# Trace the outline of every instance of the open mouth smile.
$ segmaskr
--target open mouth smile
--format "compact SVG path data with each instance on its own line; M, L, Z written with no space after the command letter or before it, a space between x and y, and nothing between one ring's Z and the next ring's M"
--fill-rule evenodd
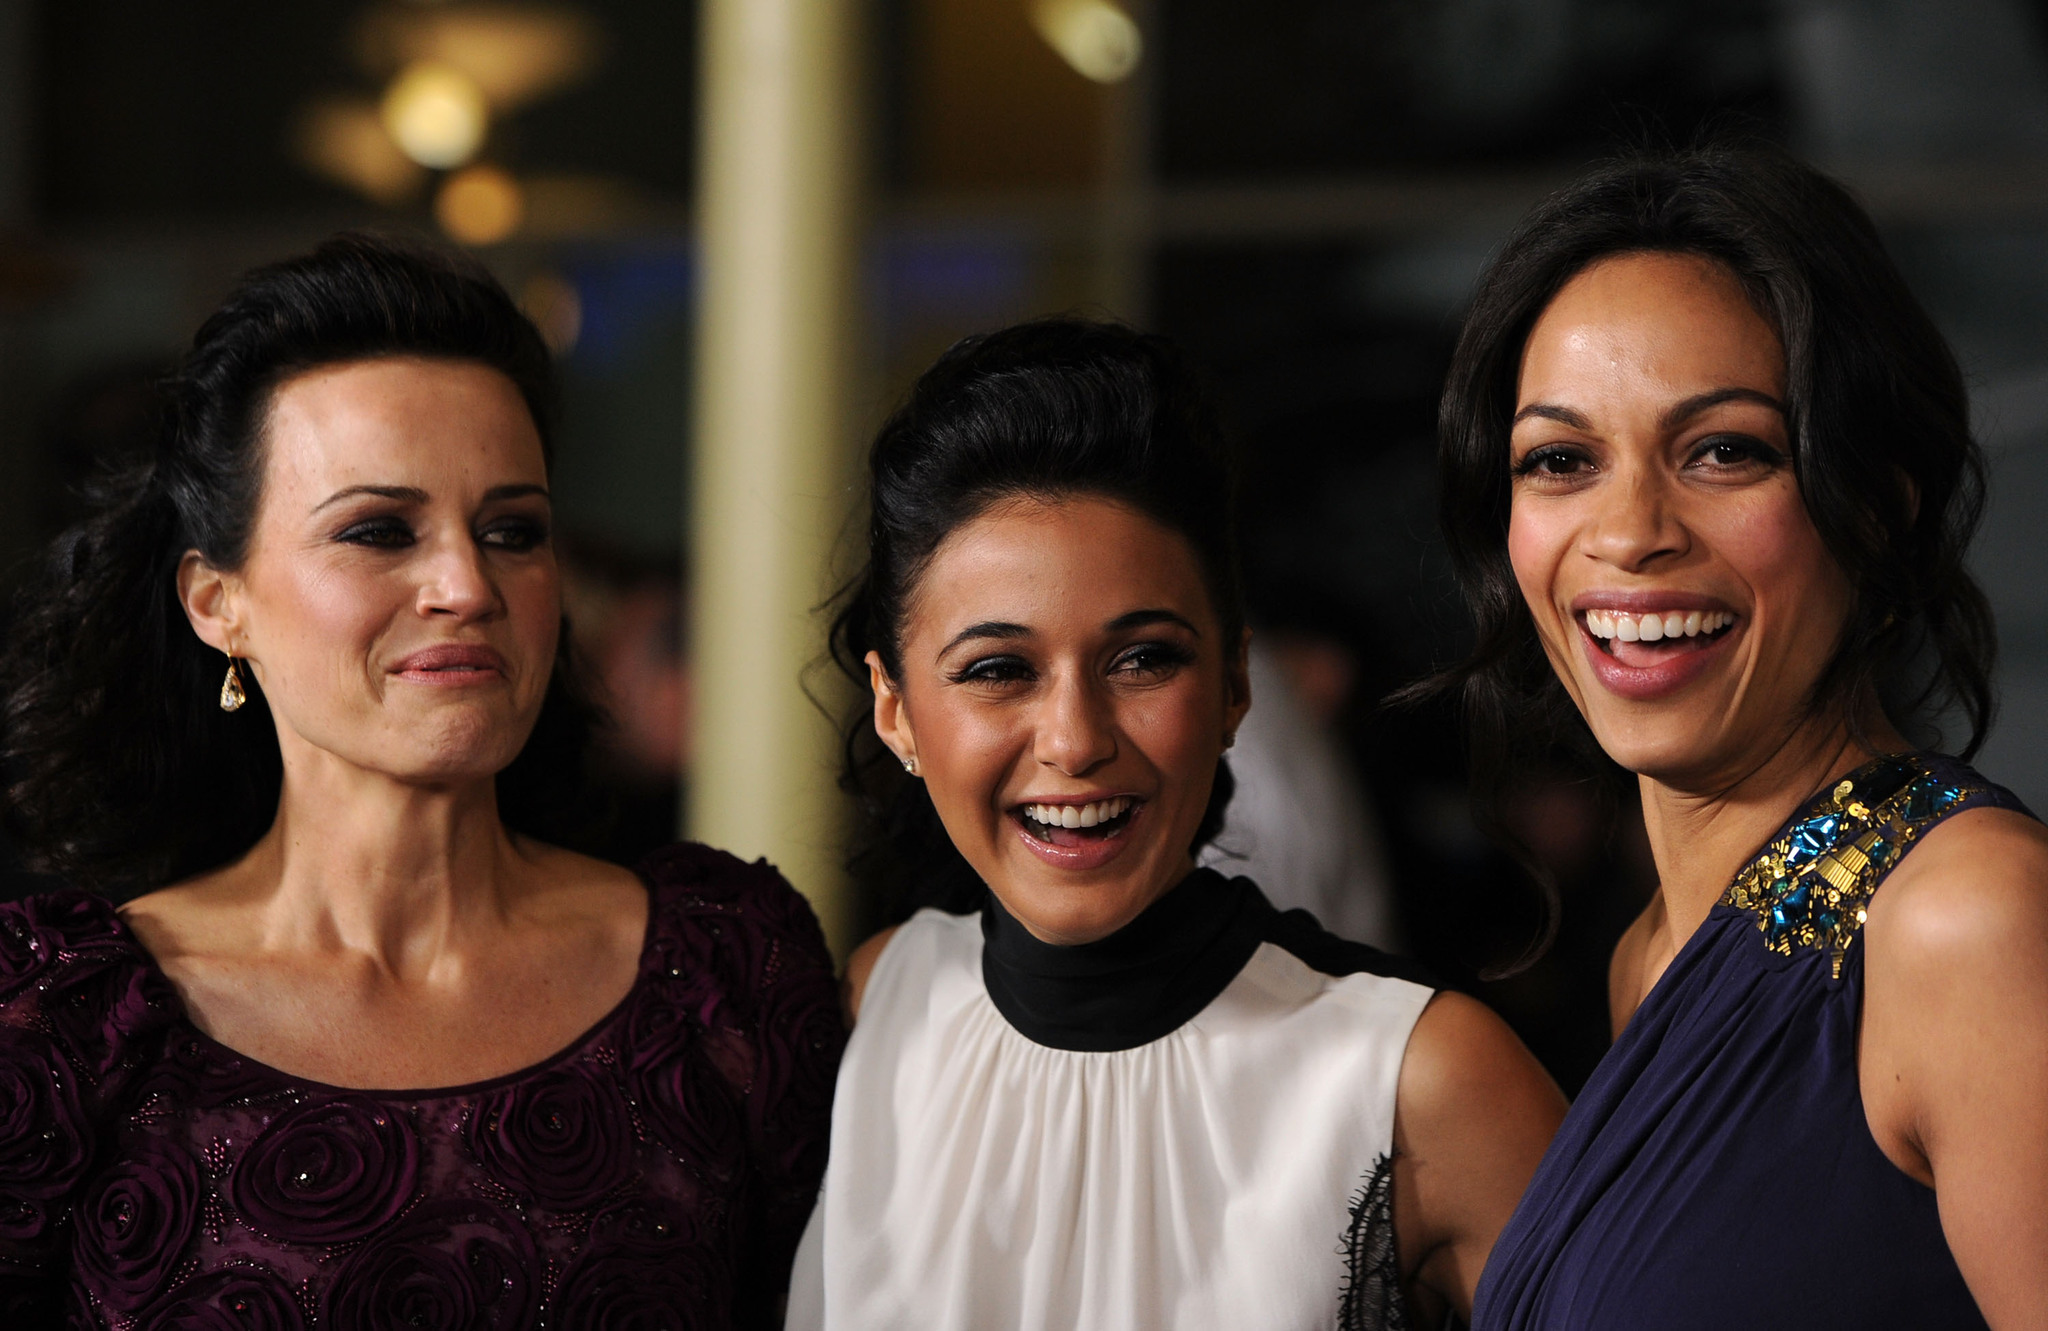
M1676 692L1700 675L1740 630L1740 619L1733 611L1694 605L1630 610L1598 606L1585 607L1576 615L1585 640L1586 658L1597 680L1611 692L1630 700L1647 701Z
M1735 622L1734 614L1724 611L1667 611L1638 614L1589 608L1583 615L1584 627L1597 646L1622 664L1639 668L1656 665L1678 654L1710 648Z
M1076 846L1117 837L1127 828L1139 802L1132 796L1117 797L1085 804L1025 804L1015 814L1028 835L1052 845Z

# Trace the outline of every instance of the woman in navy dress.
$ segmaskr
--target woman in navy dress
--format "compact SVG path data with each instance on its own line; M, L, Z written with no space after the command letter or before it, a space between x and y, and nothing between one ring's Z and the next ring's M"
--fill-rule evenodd
M1523 223L1485 275L1456 357L1442 415L1445 523L1480 625L1475 654L1456 675L1482 753L1501 765L1519 743L1577 735L1636 777L1661 886L1616 951L1610 981L1617 1042L1582 1093L1493 1253L1475 1300L1476 1329L2043 1327L2048 1313L2048 835L2008 794L1956 760L1915 746L1939 708L1965 721L1968 755L1989 720L1993 624L1962 559L1979 508L1981 466L1957 362L1900 278L1868 219L1842 188L1801 163L1768 151L1715 148L1614 162L1552 198Z

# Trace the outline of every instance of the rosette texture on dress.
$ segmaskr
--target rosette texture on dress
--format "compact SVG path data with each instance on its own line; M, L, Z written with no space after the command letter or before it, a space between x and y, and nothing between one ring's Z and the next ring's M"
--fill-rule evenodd
M810 909L772 868L683 844L643 864L652 909L638 977L628 997L593 1029L543 1064L475 1086L393 1091L348 1090L298 1079L237 1054L198 1031L157 966L107 902L82 892L59 892L0 907L0 1326L267 1331L416 1326L484 1331L771 1326L824 1165L831 1089L844 1038L829 955Z

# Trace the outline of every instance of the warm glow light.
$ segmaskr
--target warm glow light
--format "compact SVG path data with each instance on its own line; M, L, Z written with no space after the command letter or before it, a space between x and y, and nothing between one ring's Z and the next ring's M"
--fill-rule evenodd
M573 349L581 332L582 310L580 295L576 287L566 279L553 273L540 273L528 280L521 289L519 305L539 330L552 352L558 356L568 355Z
M508 174L495 166L477 165L456 173L444 182L434 201L435 217L450 236L467 245L489 245L505 239L516 231L524 217L525 198L517 182Z
M300 160L320 174L387 206L401 205L417 193L425 174L419 165L402 153L382 124L375 104L367 100L329 100L312 105L298 124L295 145Z
M473 78L454 66L434 61L418 61L401 71L386 93L381 107L384 126L405 154L423 166L438 169L456 168L471 159L482 145L488 122L488 107L483 93Z
M1105 84L1119 82L1135 71L1142 55L1142 39L1138 26L1128 13L1110 0L1033 0L1030 11L1031 21L1042 37L1078 72L1088 79Z
M371 10L357 32L357 53L367 72L378 77L419 61L432 61L458 69L474 80L494 110L504 113L574 84L588 75L600 58L603 41L595 22L582 13L561 6L464 3L441 9L387 7Z

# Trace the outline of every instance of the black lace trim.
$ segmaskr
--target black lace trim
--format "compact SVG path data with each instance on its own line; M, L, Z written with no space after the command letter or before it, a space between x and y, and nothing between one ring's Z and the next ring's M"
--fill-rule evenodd
M1402 1284L1392 1212L1392 1157L1382 1154L1352 1199L1343 1252L1346 1270L1337 1323L1338 1331L1411 1331L1411 1323L1401 1289Z

